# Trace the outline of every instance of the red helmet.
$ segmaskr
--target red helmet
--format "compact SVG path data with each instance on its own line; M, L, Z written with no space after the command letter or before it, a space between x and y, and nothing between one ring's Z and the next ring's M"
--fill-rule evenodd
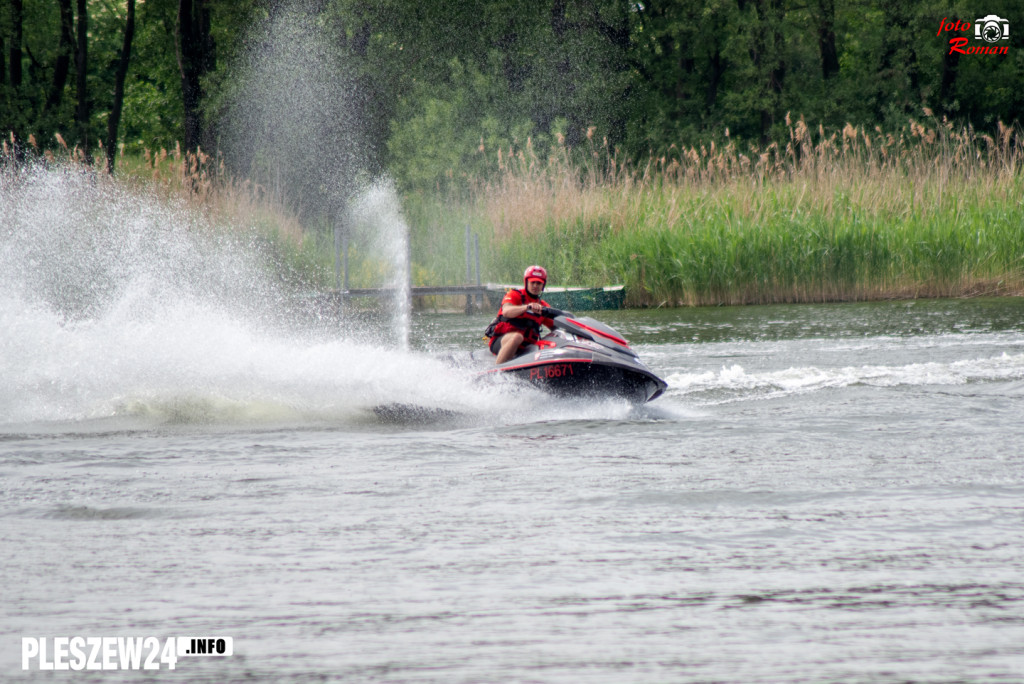
M541 280L545 287L546 286L547 276L547 271L542 267L538 265L532 265L525 270L523 278L524 282L524 286L528 284L529 280Z

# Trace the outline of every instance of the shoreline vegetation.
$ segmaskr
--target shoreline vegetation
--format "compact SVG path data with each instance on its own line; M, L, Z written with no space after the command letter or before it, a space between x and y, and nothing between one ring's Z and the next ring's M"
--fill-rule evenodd
M545 159L535 154L529 139L519 150L480 150L491 170L484 177L451 177L447 188L407 190L400 199L410 231L413 285L463 284L465 280L465 234L467 226L479 237L483 281L517 283L526 264L543 263L552 275L552 285L587 286L626 285L628 307L662 307L1024 295L1024 130L999 124L995 137L937 120L926 110L926 120L894 133L847 126L841 131L810 130L803 120L788 121L788 140L760 148L745 146L727 137L632 163L589 134L583 149L569 150L562 143ZM254 229L273 249L278 265L311 286L329 289L335 284L333 238L325 227L303 227L284 202L256 185L229 180L221 164L204 155L185 155L178 150L122 161L118 178L154 186L169 194L186 195L219 221ZM371 287L382 267L357 249L352 256L352 287ZM63 156L73 161L76 153L65 149Z
M474 186L461 203L481 232L492 237L491 270L515 283L523 264L540 262L553 274L553 284L588 285L625 284L629 306L686 306L843 301L1024 294L1024 131L1000 125L996 138L932 119L932 126L914 123L896 134L847 126L838 132L810 131L802 119L790 124L788 142L746 151L731 140L678 150L636 166L620 162L603 146L593 144L586 159L575 163L566 154L541 161L526 153L496 159L503 172Z

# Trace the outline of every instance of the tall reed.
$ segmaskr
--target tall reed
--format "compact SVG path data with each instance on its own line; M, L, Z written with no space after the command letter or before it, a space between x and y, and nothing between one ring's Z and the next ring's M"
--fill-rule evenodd
M581 152L559 147L549 158L539 159L528 146L521 151L496 153L493 173L473 181L468 196L444 200L485 232L486 266L493 279L515 281L526 263L545 262L557 284L590 285L624 282L633 305L686 305L850 300L988 294L1024 294L1024 180L1021 173L1024 145L1022 130L1001 125L995 137L936 120L926 111L927 121L894 133L846 126L841 132L810 131L802 119L789 123L789 141L764 148L743 147L730 139L684 148L637 163L592 140Z
M996 136L938 121L926 109L924 122L893 133L848 126L840 131L810 130L802 119L788 123L788 140L761 148L742 145L727 136L638 161L628 159L589 132L581 150L558 145L542 159L528 141L522 149L485 150L491 171L443 193L407 192L403 207L410 225L414 285L466 283L465 228L479 236L484 281L516 282L527 263L548 265L554 285L626 284L629 304L645 306L855 300L904 297L1024 294L1024 131L1000 124ZM256 184L229 178L218 158L174 148L119 159L119 178L142 179L162 192L195 204L219 223L251 229L270 249L283 273L307 286L332 287L334 247L328 231L302 225L281 200ZM353 286L373 286L379 263L355 250L352 255ZM85 164L84 156L58 138L59 148L38 155L52 162Z

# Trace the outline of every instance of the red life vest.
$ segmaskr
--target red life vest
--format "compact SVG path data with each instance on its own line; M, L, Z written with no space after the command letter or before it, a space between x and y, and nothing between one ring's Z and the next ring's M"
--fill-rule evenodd
M533 296L524 288L511 290L505 295L492 335L490 335L491 339L512 332L521 332L524 337L524 344L534 343L540 338L541 324L553 328L553 319L528 312L514 318L506 318L501 312L506 305L520 305L537 302L546 307L550 306L541 299Z

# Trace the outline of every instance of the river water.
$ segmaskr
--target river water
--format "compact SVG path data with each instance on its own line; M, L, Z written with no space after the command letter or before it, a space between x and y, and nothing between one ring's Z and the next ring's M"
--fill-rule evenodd
M3 677L50 680L54 673L20 670L21 636L233 636L232 657L180 659L175 670L125 676L168 681L621 682L1020 681L1024 676L1024 300L1008 299L764 307L601 313L670 384L666 395L646 407L556 401L530 391L475 386L436 359L441 352L472 349L488 317L422 314L413 318L413 349L404 353L366 343L259 332L230 318L143 320L115 331L104 321L55 324L38 312L4 331L0 480ZM422 422L381 422L371 408L389 400L438 408ZM101 681L118 673L75 672L67 680ZM31 323L48 332L33 340Z
M444 358L477 348L489 315L416 314L407 345L362 316L337 320L285 313L283 289L268 276L258 239L228 238L190 210L72 174L44 173L0 178L0 679L17 681L404 682L1020 682L1024 671L1024 300L1014 299L602 312L670 387L648 406L556 400L526 388L478 384ZM232 637L232 656L178 659L175 670L47 672L37 659L22 670L23 640L67 637ZM382 420L373 408L396 403L426 408L408 420Z

